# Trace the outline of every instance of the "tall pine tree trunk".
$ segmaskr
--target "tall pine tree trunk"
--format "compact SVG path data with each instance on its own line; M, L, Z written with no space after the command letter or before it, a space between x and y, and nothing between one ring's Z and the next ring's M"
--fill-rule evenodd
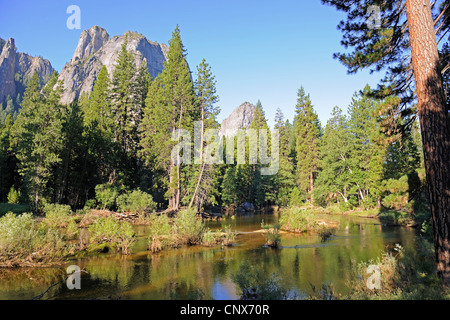
M450 281L450 168L450 134L447 122L447 113L442 82L437 44L429 0L406 0L407 17L409 28L412 56L412 60L417 91L418 106L423 142L423 147L431 213L433 222L435 253L438 274L448 285Z

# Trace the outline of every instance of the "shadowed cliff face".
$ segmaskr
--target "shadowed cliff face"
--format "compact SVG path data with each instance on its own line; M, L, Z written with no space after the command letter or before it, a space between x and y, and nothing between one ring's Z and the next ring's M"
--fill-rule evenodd
M0 38L0 102L4 101L9 96L14 99L18 93L23 94L26 84L36 70L41 78L41 85L43 85L50 79L51 75L54 70L49 61L40 57L33 57L25 53L17 52L14 39L11 38L6 41Z
M248 102L246 102L240 106L233 111L231 115L222 122L220 131L220 135L224 135L226 137L234 136L237 132L238 129L248 129L253 121L254 112L256 107Z
M113 74L115 63L123 43L127 38L127 50L132 52L134 57L136 66L139 66L145 58L150 75L154 78L162 72L166 58L167 46L149 41L144 36L134 32L128 32L121 36L110 37L106 30L98 26L94 26L88 30L83 31L74 54L70 62L65 65L59 76L59 80L62 80L64 84L64 90L61 101L63 103L70 103L75 99L79 97L81 93L92 91L93 85L102 66L105 65L110 75Z

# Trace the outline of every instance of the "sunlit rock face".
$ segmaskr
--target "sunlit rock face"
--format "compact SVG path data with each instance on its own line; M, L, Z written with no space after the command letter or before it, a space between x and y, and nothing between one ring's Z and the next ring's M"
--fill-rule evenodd
M17 49L15 45L15 41L12 37L6 41L0 38L0 103L5 100L8 96L14 99L18 93L23 94L24 88L26 84L36 71L38 72L41 81L41 85L43 85L50 79L51 75L54 70L49 61L41 57L34 57L22 52L17 52Z
M64 85L64 91L62 95L61 102L67 104L78 98L82 92L90 93L99 72L103 65L105 65L110 75L113 73L118 55L121 49L122 44L127 40L127 50L132 52L136 66L140 66L143 61L145 61L150 74L153 78L157 76L162 72L166 58L168 46L150 41L142 35L135 32L127 32L121 36L110 37L106 30L97 26L95 26L87 30L83 30L73 56L70 62L65 65L59 76L59 80L62 80Z
M236 135L238 129L248 129L252 123L254 114L256 108L257 107L247 102L245 102L234 110L229 117L224 120L221 125L220 134L221 136L230 137Z

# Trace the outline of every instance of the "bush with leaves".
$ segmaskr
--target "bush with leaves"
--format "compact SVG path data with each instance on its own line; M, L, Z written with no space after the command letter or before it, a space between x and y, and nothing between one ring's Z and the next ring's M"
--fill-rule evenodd
M36 224L31 213L25 213L20 215L16 215L12 213L8 213L0 219L0 265L10 266L21 265L32 265L42 263L56 262L68 254L68 247L63 240L63 235L59 230L49 227L44 224Z
M149 242L149 250L153 252L157 252L163 249L165 246L173 244L172 229L170 222L170 218L164 214L158 215L160 216L154 215L150 215L147 220L149 223L149 238L148 236Z
M45 216L43 222L49 226L54 228L59 227L66 227L72 219L72 211L69 205L51 204L46 204L43 209Z
M265 224L263 219L261 224L261 228L265 230L264 235L266 238L266 245L273 248L278 248L281 243L281 239L279 231L280 231L280 224L273 225Z
M21 193L20 190L17 190L13 187L15 186L11 186L10 190L7 196L8 203L11 204L19 204L20 202Z
M312 214L305 209L295 207L291 207L282 212L279 222L280 222L281 228L283 230L300 233L308 231L315 228L316 224L315 220Z
M113 209L114 206L119 193L118 192L117 188L116 188L109 184L101 184L103 185L98 185L95 187L96 199L99 204L101 209L105 210L106 209Z
M196 244L201 242L202 233L204 232L205 226L203 220L199 217L194 208L184 209L178 212L178 213L174 220L173 228L174 233L178 239L178 243L192 244Z
M105 245L113 249L116 249L124 254L129 254L132 247L136 240L134 228L127 222L119 222L111 216L106 218L100 218L95 220L93 224L88 227L89 235L90 249L92 250Z
M118 196L116 202L117 202L118 210L121 212L127 212L140 213L146 211L154 211L156 208L156 204L153 200L152 196L138 189L128 193L123 194Z
M223 223L222 224L222 229L224 233L225 234L223 239L222 240L222 245L227 246L231 246L234 241L235 240L237 235L236 233L232 231L231 226L231 224Z

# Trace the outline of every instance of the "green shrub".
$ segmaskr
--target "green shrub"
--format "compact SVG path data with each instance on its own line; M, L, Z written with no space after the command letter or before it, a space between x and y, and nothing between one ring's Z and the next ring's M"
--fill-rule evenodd
M204 231L205 227L204 223L201 218L197 216L195 209L184 209L180 211L177 215L174 220L173 230L180 243L191 244L196 244L200 242L202 234Z
M225 234L224 238L222 240L222 245L226 246L230 246L235 240L236 236L236 233L232 231L231 226L230 224L224 224L226 223L222 224L222 229Z
M68 224L66 228L66 233L69 238L73 239L77 237L78 237L79 233L79 229L77 225L77 224L74 219L71 219Z
M86 201L84 208L89 209L95 209L97 207L97 203L96 199L90 199Z
M44 218L43 222L49 226L54 228L57 227L66 227L69 223L72 218L72 212L70 206L66 205L54 204L46 204L43 210L45 214L45 218Z
M156 208L156 204L153 200L152 196L138 189L130 193L126 193L117 197L117 204L119 212L125 212L129 211L130 212L137 213L142 212L147 210L150 211L154 211Z
M434 300L448 298L449 291L437 277L436 272L436 266L434 258L434 248L432 243L425 240L421 240L416 243L417 247L406 250L398 245L394 248L395 254L387 252L376 260L357 264L353 271L355 280L350 283L352 291L347 298L350 299L378 299L385 300L389 299L402 300L421 300L430 299ZM370 265L375 265L379 268L380 274L380 288L371 290L367 287L367 281L371 275L367 270Z
M312 214L305 209L298 208L294 207L291 207L282 212L279 222L281 227L280 228L288 231L295 232L299 233L306 232L311 229L314 229L317 225L314 218Z
M93 248L99 245L106 244L112 248L116 249L124 254L129 254L132 246L136 239L134 230L132 226L127 222L118 222L112 217L111 217L97 219L89 228L89 237L90 247Z
M280 229L280 224L275 225L271 225L265 224L263 219L261 226L265 231L264 235L266 238L266 245L270 247L275 248L279 247L279 246L281 242L281 238L279 233Z
M57 230L44 225L37 225L34 220L31 213L25 213L17 216L12 213L8 213L0 219L0 264L6 264L10 263L17 264L30 264L44 262L55 258L60 259L67 253L65 244L63 240L63 235Z
M202 241L201 241L204 246L213 246L215 243L216 245L216 239L215 235L211 230L207 229L202 235Z
M7 196L7 199L9 204L19 204L20 200L21 194L20 190L16 190L12 185L10 189L10 190Z
M164 213L159 216L155 215L151 215L146 219L149 223L149 238L148 236L149 241L148 246L149 244L149 249L153 252L157 252L163 249L167 245L173 244L172 227L170 223L170 219Z
M109 184L101 184L103 185L98 185L95 187L96 199L99 204L101 209L106 210L104 209L109 209L111 210L115 205L116 199L118 196L118 190L114 187Z

